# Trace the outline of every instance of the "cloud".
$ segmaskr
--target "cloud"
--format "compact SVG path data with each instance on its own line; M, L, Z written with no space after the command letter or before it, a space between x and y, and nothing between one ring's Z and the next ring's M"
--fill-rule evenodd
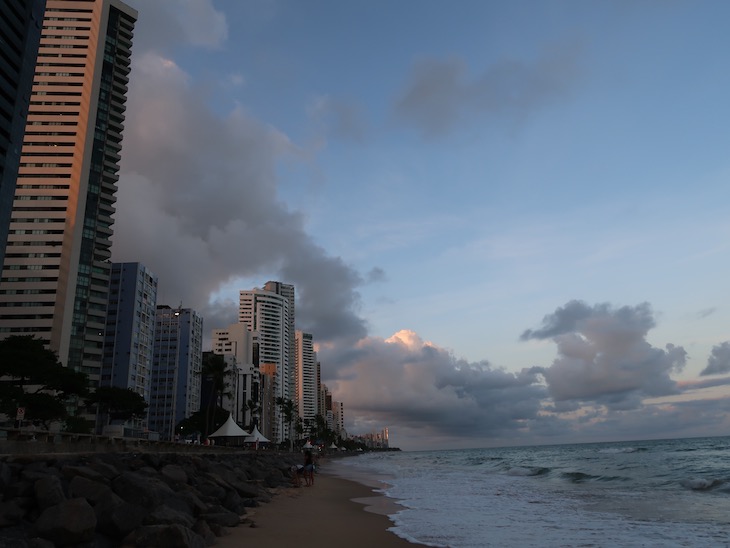
M211 0L156 0L152 2L139 0L127 0L130 6L138 10L140 15L136 24L134 42L135 56L139 50L145 51L152 50L162 53L168 52L177 45L188 45L214 49L222 47L228 36L228 26L225 14L221 11L215 9Z
M707 365L700 374L701 376L717 374L722 374L730 372L730 342L724 342L713 347L709 356Z
M366 335L365 322L357 314L359 298L356 288L363 283L361 276L340 258L330 256L305 233L302 213L289 210L277 196L276 163L284 158L305 162L310 154L293 143L280 131L257 121L241 108L221 117L207 108L204 96L192 83L188 75L171 60L150 51L137 57L130 89L119 187L113 252L115 261L141 261L159 276L161 302L191 306L204 314L206 331L235 321L236 304L231 302L231 313L224 313L224 303L209 303L209 297L224 285L242 278L278 279L296 285L302 327L324 342L337 338L358 339Z
M330 135L340 139L357 142L363 142L367 134L367 127L361 106L353 101L323 95L315 98L309 105L307 110L310 117L322 130L326 135Z
M697 317L701 319L708 317L713 314L717 311L717 307L709 307L698 312Z
M669 373L681 371L687 360L684 348L668 344L665 349L653 348L646 340L647 332L656 325L648 302L633 307L625 306L617 309L607 304L588 305L575 299L545 317L541 329L524 331L521 340L537 340L552 339L557 345L558 357L543 372L551 397L557 401L573 401L603 405L610 409L633 409L640 406L644 397L677 394L679 389Z
M444 136L454 130L459 125L472 122L475 118L505 119L512 122L520 122L537 110L564 98L574 86L579 74L578 61L578 48L574 45L547 49L534 63L509 58L498 61L476 76L470 77L466 63L459 58L441 59L425 59L416 64L407 84L394 105L394 112L397 119L420 132L422 136L431 138Z
M385 281L387 280L387 276L385 272L382 268L378 267L373 267L367 274L367 283L375 283Z
M423 436L472 438L510 432L521 427L522 423L536 418L546 392L536 371L512 373L494 367L487 362L470 363L456 358L446 350L423 340L414 331L402 330L387 339L373 337L363 338L354 348L327 356L342 365L331 387L338 398L346 403L347 413L354 413L359 421L395 425L400 429L416 430Z

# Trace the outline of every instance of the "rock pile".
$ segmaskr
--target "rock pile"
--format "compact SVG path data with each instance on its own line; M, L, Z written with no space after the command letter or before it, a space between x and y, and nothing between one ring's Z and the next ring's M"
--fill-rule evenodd
M227 534L227 528L237 526L245 518L246 508L268 501L274 488L289 485L289 467L301 459L298 455L270 453L205 454L199 455L168 453L106 453L95 455L8 457L0 460L0 548L42 548L58 546L72 546L88 548L125 547L201 547L214 545L217 537Z

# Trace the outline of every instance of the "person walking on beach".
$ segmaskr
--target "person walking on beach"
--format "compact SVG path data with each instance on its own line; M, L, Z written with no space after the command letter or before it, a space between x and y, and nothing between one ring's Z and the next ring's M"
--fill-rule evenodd
M312 453L310 450L305 451L304 473L305 485L309 486L313 485L314 479L314 463Z

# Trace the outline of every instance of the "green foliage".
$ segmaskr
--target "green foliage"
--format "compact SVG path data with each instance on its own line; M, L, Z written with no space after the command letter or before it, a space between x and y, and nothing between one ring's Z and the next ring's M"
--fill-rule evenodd
M289 450L291 451L293 446L292 431L292 423L296 416L295 403L290 399L285 399L281 397L277 397L276 402L284 416L284 420L287 424L288 428L288 432L287 436L289 440Z
M121 421L125 421L134 418L140 418L144 417L148 404L141 395L129 388L109 387L98 387L86 400L87 405L97 405L100 411L108 415L110 421L116 420Z
M249 426L249 431L252 431L255 426L258 426L259 420L259 416L261 408L257 402L255 402L251 399L249 399L244 406L244 410L248 410L251 415L251 423Z
M325 417L320 414L315 416L315 423L311 431L312 437L319 443L325 444L327 446L331 445L332 442L336 440L337 436L335 432L328 427Z
M55 353L45 347L42 340L33 336L10 336L0 342L0 399L0 412L14 417L18 406L26 409L25 419L31 421L41 421L47 427L50 421L64 419L67 415L65 403L70 397L88 395L88 379L85 374L65 368L59 361Z
M215 412L215 407L222 407L224 396L230 396L231 377L235 373L228 369L228 365L222 355L208 352L204 354L202 365L201 375L209 384L210 390L205 409L205 419L204 428L200 430L206 436L215 430L214 424Z
M208 409L195 412L191 416L184 419L177 424L175 431L179 433L183 436L187 436L196 433L206 433L206 428ZM219 407L215 407L215 409L210 411L211 419L209 423L210 427L210 434L218 428L228 419L229 412Z
M67 432L83 434L91 434L93 426L93 421L87 420L80 416L74 416L72 417L67 417L64 422L64 426L63 430Z

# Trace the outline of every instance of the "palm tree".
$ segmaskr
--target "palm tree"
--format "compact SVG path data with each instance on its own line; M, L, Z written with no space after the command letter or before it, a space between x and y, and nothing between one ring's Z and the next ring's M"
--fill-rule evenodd
M260 407L257 402L255 402L251 399L249 399L244 406L244 411L249 411L251 416L251 422L250 427L253 432L253 428L258 426L258 415L260 411Z
M210 412L212 408L218 407L222 408L224 396L231 397L229 378L233 372L229 370L225 359L222 355L211 353L205 353L203 360L201 374L210 384L210 389L209 396L206 407L206 417L205 424L206 430L204 434L206 436L214 430L210 420L215 416Z
M292 423L294 419L295 415L294 402L290 399L285 399L281 397L277 397L276 403L280 408L288 427L289 449L291 451L293 450L292 427Z

